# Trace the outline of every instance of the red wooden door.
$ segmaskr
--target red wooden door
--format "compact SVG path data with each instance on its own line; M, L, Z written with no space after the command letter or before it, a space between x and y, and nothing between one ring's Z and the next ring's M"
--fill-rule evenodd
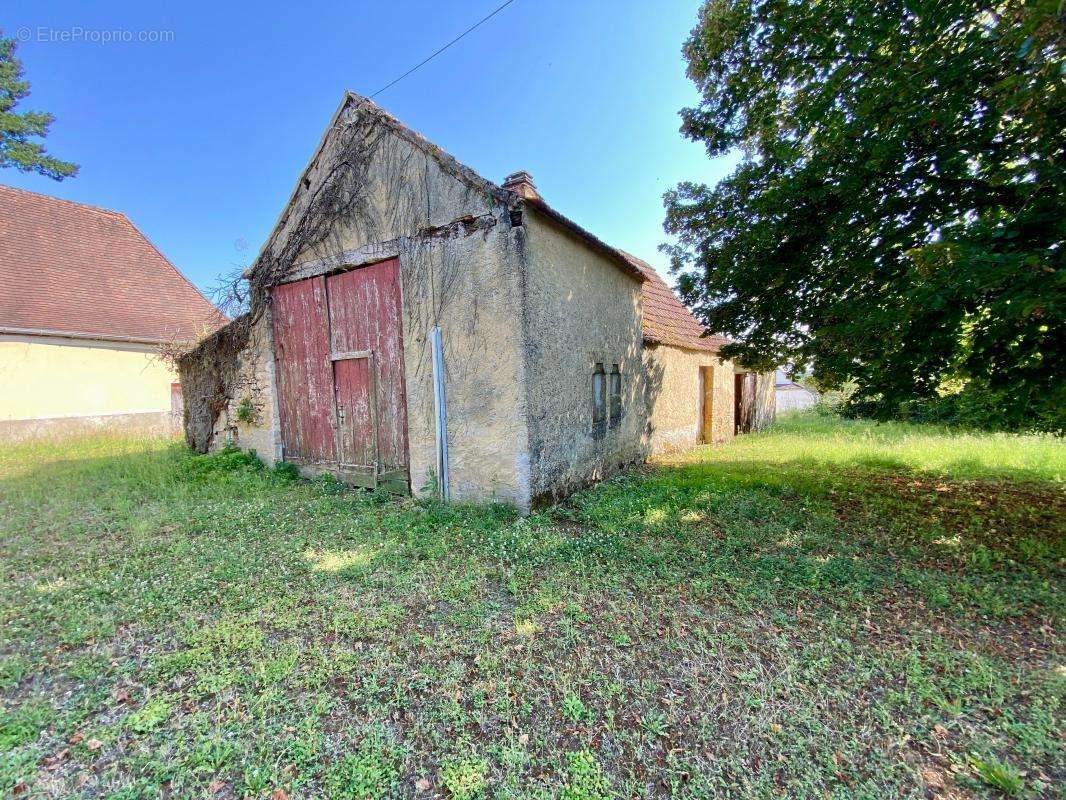
M333 374L328 333L328 314L325 279L317 277L274 287L271 292L273 303L272 309L280 424L285 459L313 463L336 461L333 396Z
M383 262L330 276L326 281L330 315L330 337L336 393L338 455L340 463L356 466L376 466L378 474L407 469L407 422L402 337L401 303L398 259Z
M350 356L334 361L334 376L336 397L338 461L343 465L373 471L379 460L375 437L377 423L372 386L373 370L371 353L367 352L363 357Z
M272 288L273 322L280 423L285 458L301 463L322 464L364 486L382 484L405 491L407 480L407 423L398 260L392 260L326 277L311 278Z

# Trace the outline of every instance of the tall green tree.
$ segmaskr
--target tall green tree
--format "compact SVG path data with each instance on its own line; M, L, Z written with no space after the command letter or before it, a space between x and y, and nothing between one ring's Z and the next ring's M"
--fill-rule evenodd
M55 116L48 113L29 111L18 113L14 111L15 106L30 93L29 83L23 79L23 70L21 62L15 55L17 41L0 37L0 167L13 167L24 172L34 172L59 180L74 176L79 168L76 164L59 160L49 155L41 144L32 140L46 136Z
M711 328L736 338L723 353L764 369L787 362L812 367L819 384L832 387L854 380L858 407L889 416L906 402L935 397L956 384L988 392L1005 424L1019 424L1064 404L1066 184L1066 95L1061 0L1017 2L818 0L709 0L682 51L702 100L681 112L683 135L704 143L710 157L738 150L744 155L736 170L714 187L686 182L666 194L666 231L678 237L670 252L683 294Z

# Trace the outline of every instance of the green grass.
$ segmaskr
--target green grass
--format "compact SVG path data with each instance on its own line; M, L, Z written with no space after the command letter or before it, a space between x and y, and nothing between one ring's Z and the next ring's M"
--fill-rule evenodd
M1062 440L1050 435L1025 435L1005 433L981 434L943 427L892 422L880 423L844 419L834 416L805 413L784 415L772 432L742 437L722 456L728 461L749 458L760 461L919 470L958 479L1036 480L1062 482L1066 479L1066 448ZM691 451L695 460L707 460L708 450Z
M606 798L613 797L1059 797L1066 774L1061 713L1066 674L1062 641L1066 444L1050 438L956 434L936 429L797 416L773 430L634 470L525 520L504 507L448 507L350 490L327 481L301 482L234 452L198 458L171 442L97 439L0 448L0 793L37 797L270 797L278 788L293 798L454 797Z

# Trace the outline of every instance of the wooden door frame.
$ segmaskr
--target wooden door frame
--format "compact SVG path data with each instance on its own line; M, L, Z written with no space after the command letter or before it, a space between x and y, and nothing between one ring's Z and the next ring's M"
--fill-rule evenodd
M743 419L743 406L744 372L736 372L734 375L734 400L733 404L734 410L734 436L742 432L741 428Z
M699 365L698 382L700 391L699 402L699 424L698 439L703 443L709 444L713 443L714 385L715 369L713 365Z
M756 373L746 371L735 373L734 394L734 434L748 433L752 431L755 419L756 383Z

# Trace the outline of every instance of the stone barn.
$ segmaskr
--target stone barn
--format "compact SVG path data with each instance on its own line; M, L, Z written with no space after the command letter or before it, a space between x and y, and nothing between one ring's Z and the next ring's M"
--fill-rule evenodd
M186 398L186 436L199 452L229 443L255 451L268 464L285 459L309 474L328 472L351 483L466 501L503 501L525 510L540 501L551 500L645 458L653 450L727 439L735 432L736 369L715 356L721 339L709 338L651 267L605 243L543 201L526 172L513 174L500 186L482 178L363 97L347 93L255 262L247 270L252 309L182 358L179 368Z

